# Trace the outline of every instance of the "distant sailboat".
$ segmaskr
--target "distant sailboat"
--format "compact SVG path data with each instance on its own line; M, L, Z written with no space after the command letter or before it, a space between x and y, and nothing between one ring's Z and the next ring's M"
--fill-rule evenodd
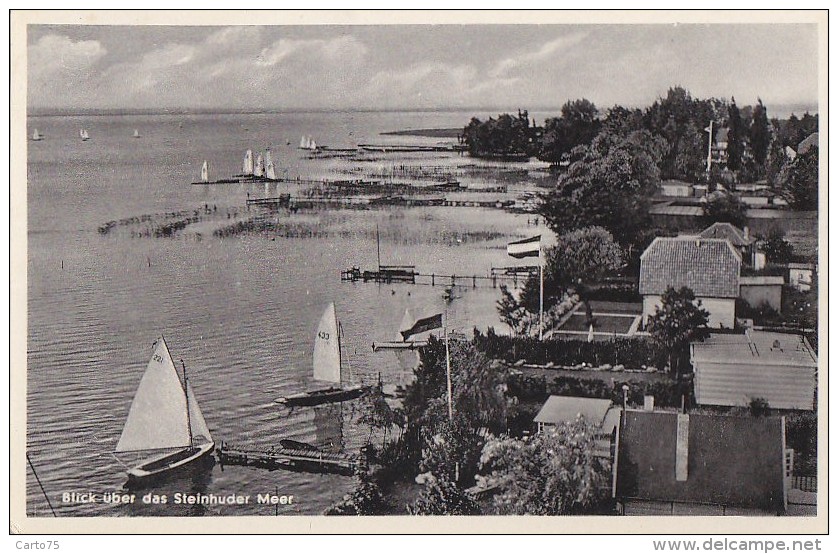
M208 163L205 159L204 161L201 170L201 181L204 182L208 182L209 180L208 169Z
M139 129L134 129L133 138L137 139L141 138L141 136L138 130Z
M271 153L270 149L266 149L265 156L265 164L266 170L265 175L268 180L277 180L276 173L274 163L271 157Z
M248 149L245 154L243 162L243 167L242 171L243 175L253 175L254 170L254 166L253 155L252 150Z
M43 135L41 135L37 128L33 130L32 140L35 141L40 141L44 139Z
M89 133L87 129L82 128L81 130L80 128L80 137L82 141L86 141L90 139Z
M335 304L330 302L318 325L315 341L313 359L313 372L316 380L337 385L342 385L341 371L342 357L340 344L341 328L336 316ZM278 398L274 401L289 406L313 406L326 403L351 400L360 397L371 390L372 386L354 385L349 385L338 387L332 387L296 394L291 396Z
M256 157L255 166L254 165L253 175L256 177L263 177L265 173L265 168L264 161L262 157L261 153L258 153Z
M211 453L214 447L214 442L186 375L186 368L183 364L183 382L179 376L163 336L155 342L155 348L132 402L126 422L114 453L157 452L150 458L128 470L128 484L137 486L167 475L175 470L196 462Z
M313 151L319 148L316 142L312 137L303 135L301 138L299 148L306 150L311 150Z
M302 149L308 149L309 139L304 135L302 135L300 141L299 148Z

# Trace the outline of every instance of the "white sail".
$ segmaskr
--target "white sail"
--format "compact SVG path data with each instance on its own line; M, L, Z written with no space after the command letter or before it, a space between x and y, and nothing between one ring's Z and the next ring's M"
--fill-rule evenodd
M123 452L190 447L187 413L186 397L171 356L162 336L157 342L151 359L142 378L134 398L121 436L116 447L116 452Z
M134 129L134 132L133 137L136 138L140 138L141 135L140 134L138 130L139 129Z
M257 154L253 175L261 178L264 174L264 162L261 153Z
M37 141L42 140L42 136L37 129L34 129L32 140Z
M275 167L273 161L268 161L266 168L266 176L267 178L272 180L276 180L276 176Z
M86 129L82 128L81 130L80 128L80 136L83 141L85 141L89 139L90 138L89 135L88 131Z
M243 174L248 175L253 174L254 168L253 157L252 150L248 149L245 154L243 162Z
M299 147L302 148L307 148L308 142L308 140L306 136L304 135L302 136L301 137Z
M192 389L191 384L187 384L187 390L189 405L190 424L192 429L193 445L199 445L213 442L212 437L196 398Z
M335 383L341 383L341 364L340 345L338 333L338 326L334 303L330 303L322 317L319 323L316 334L313 359L314 379Z
M205 182L209 182L208 169L208 162L205 160L203 163L201 170L201 181Z

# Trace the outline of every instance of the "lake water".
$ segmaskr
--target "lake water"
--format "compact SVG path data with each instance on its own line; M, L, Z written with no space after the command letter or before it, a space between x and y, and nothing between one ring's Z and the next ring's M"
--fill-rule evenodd
M61 501L64 492L104 494L122 489L125 467L112 454L156 337L164 334L175 361L185 360L191 382L215 440L266 448L286 437L354 454L367 440L370 430L358 423L358 402L288 411L271 400L312 387L311 355L315 328L327 304L334 301L344 330L345 353L354 381L404 383L410 375L391 352L372 353L372 341L392 340L406 307L418 317L443 311L442 287L341 283L340 271L353 265L371 269L376 263L375 226L381 229L381 257L384 264L414 264L424 272L486 275L492 266L512 265L503 248L508 239L544 231L528 225L526 216L479 208L428 208L282 213L267 216L324 230L314 238L286 238L263 233L215 237L212 229L253 217L260 209L245 207L245 195L262 196L264 185L193 186L203 160L208 160L212 179L239 173L244 150L270 147L281 175L334 179L346 166L465 163L450 153L361 163L337 159L313 160L296 148L303 133L336 148L363 143L434 143L442 139L379 135L391 130L462 126L471 113L318 113L310 114L90 116L30 117L29 137L35 127L47 138L28 142L28 306L27 451L59 516L275 515L272 506L123 505ZM353 477L216 466L211 470L152 489L154 493L201 492L220 494L294 494L294 505L279 507L279 513L318 514L353 488ZM472 327L501 326L494 311L497 289L461 287L448 307L451 326L468 333ZM168 238L136 237L142 225L120 227L105 235L96 230L107 221L185 210L205 210L212 214ZM30 469L27 473L27 514L49 516L49 509ZM92 140L80 141L79 128L88 128ZM268 194L283 193L287 185L271 186ZM492 231L488 241L469 233ZM529 186L525 178L511 189ZM131 138L137 128L143 138Z

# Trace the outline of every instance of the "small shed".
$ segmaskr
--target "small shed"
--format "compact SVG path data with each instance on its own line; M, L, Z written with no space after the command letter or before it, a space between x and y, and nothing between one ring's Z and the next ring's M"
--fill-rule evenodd
M747 302L751 306L756 308L764 304L768 305L779 312L782 308L782 290L784 283L784 278L781 276L740 276L740 298Z

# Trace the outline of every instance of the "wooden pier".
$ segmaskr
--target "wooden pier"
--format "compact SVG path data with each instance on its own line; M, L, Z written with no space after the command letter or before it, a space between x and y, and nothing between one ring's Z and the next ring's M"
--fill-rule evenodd
M423 273L416 271L415 266L382 266L377 270L362 270L357 267L341 271L341 281L347 282L406 283L418 285L424 285L450 287L488 287L497 288L499 283L503 281L512 281L514 286L524 282L532 275L537 275L538 266L528 266L493 268L489 276L428 273Z
M354 457L345 454L325 452L319 450L276 447L265 449L248 448L231 445L222 441L215 451L220 465L236 465L257 467L270 470L284 469L283 470L323 473L337 473L347 475L352 475L358 462Z
M368 152L391 153L420 152L464 152L467 148L463 145L417 145L401 144L387 145L365 144L358 144L360 149Z
M283 194L276 197L256 198L251 198L248 192L246 203L248 207L252 205L256 206L279 207L286 207L290 205L291 195L289 194Z

